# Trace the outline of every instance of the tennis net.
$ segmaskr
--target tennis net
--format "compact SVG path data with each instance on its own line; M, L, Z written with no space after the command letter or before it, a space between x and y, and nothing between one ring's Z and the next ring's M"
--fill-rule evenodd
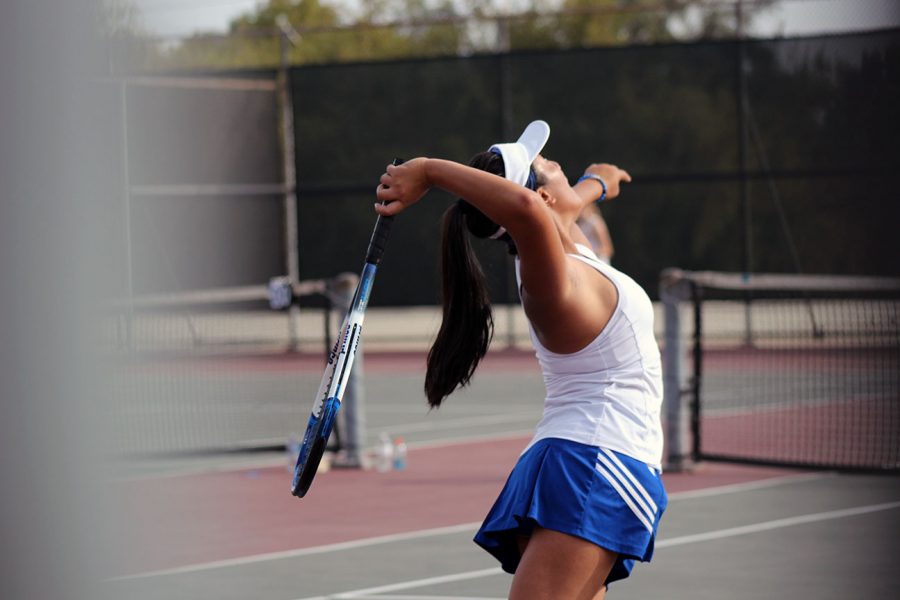
M339 315L329 301L309 299L300 311L274 310L270 307L271 290L262 285L136 297L110 304L101 316L101 345L109 359L108 398L104 411L108 418L109 440L104 440L110 453L125 456L283 447L291 427L304 422L320 379L326 349ZM294 294L327 296L326 280L294 284Z
M684 399L690 437L690 456L693 460L728 461L830 469L883 471L900 469L900 279L864 277L754 275L668 270L662 274L661 291L667 306L667 328L677 327L677 335L667 330L667 368L679 367L679 359L668 352L684 355L687 377L668 375L667 387L678 380L677 400L669 389L666 397L675 404ZM679 436L677 424L669 431Z

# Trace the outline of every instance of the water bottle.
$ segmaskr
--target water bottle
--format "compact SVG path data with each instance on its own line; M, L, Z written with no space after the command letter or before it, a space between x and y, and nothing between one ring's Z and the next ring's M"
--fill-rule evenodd
M390 438L385 432L380 433L380 442L376 449L375 458L375 465L376 471L382 473L390 471L392 467L394 448Z
M407 445L402 437L396 437L393 443L393 466L394 470L404 470L407 465Z

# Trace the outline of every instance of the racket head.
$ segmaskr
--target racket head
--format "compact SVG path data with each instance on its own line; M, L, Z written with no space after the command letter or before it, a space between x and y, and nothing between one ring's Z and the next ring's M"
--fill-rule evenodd
M340 406L340 400L332 396L324 402L317 422L309 424L301 446L292 481L292 495L301 498L305 496L317 472L335 423Z

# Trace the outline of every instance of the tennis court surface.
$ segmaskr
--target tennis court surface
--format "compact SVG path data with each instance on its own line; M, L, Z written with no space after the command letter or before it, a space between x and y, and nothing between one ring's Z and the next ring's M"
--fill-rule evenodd
M143 460L125 464L112 488L124 521L121 562L106 585L114 598L184 598L476 600L505 598L512 578L470 540L522 449L541 410L541 376L528 353L490 356L471 388L450 399L442 410L428 413L421 396L421 363L417 360L381 360L371 353L366 364L367 436L373 442L381 430L410 440L409 468L387 473L335 469L319 475L305 499L292 498L285 458L279 454L199 454L191 458ZM662 523L653 564L638 566L630 581L612 587L609 598L891 598L900 596L900 581L895 558L900 550L900 478L888 475L852 475L709 463L690 472L664 475L671 502ZM283 366L253 364L256 377L279 377Z

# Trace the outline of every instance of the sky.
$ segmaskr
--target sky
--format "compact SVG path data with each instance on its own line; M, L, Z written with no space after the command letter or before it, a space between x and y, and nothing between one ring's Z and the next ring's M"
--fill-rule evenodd
M900 0L783 0L758 20L752 34L762 37L782 35L798 35L871 29L900 25ZM199 32L225 32L231 19L253 9L262 0L131 0L141 11L143 27L151 34L166 36L184 36ZM511 5L522 4L513 0L509 0Z

